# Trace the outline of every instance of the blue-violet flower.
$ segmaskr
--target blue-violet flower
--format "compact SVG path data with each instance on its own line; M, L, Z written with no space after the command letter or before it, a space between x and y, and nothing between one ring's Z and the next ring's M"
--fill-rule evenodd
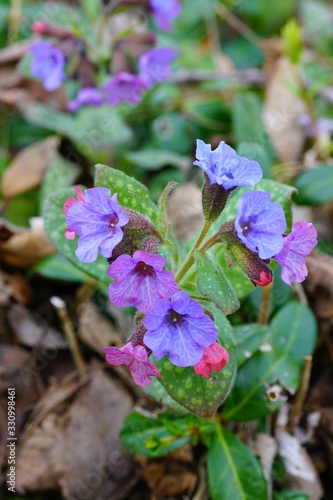
M139 76L137 75L125 72L120 72L114 77L101 89L107 93L106 102L112 106L116 106L123 102L134 104L139 103L142 99L144 90L147 88L145 84Z
M259 254L260 259L268 259L279 253L283 246L283 234L286 230L287 226L283 209L278 203L270 201L270 194L262 191L250 191L243 194L238 205L237 216L235 223L235 228L238 236L248 249Z
M163 298L156 301L153 307L146 316L142 323L147 329L144 338L145 345L151 349L158 360L168 354L170 362L177 366L185 367L194 365L200 361L204 352L204 349L216 341L217 335L217 331L211 318L204 313L203 307L194 300L184 291L178 291L168 300Z
M161 83L167 80L171 74L170 62L177 56L177 52L174 49L165 47L159 47L148 51L141 55L138 62L139 70L139 76L149 89L151 87L156 83Z
M178 0L150 0L150 4L153 12L153 16L158 27L164 31L168 31L172 29L172 23L179 15L181 10L181 6Z
M207 175L211 184L217 184L221 185L227 190L240 186L252 187L261 180L263 174L260 166L257 162L238 155L234 149L222 141L216 149L212 151L210 145L199 139L197 141L196 157L198 161L195 161L194 164L201 168Z
M161 374L156 366L148 360L148 354L146 349L144 346L140 345L133 346L131 342L129 342L119 349L115 347L103 348L103 350L106 354L106 358L109 363L116 366L121 365L127 365L136 384L140 386L146 386L152 383L152 375L161 378Z
M66 215L67 227L80 236L78 243L78 248L75 253L80 260L87 263L95 261L98 255L98 248L103 257L107 258L111 257L113 248L123 239L123 232L121 228L129 221L129 217L122 209L117 201L117 193L110 198L110 190L102 187L97 187L86 190L85 194L84 201L79 201L72 205L67 211Z
M132 258L128 255L122 255L113 262L108 269L108 276L117 281L109 285L109 296L112 303L117 306L127 306L131 305L135 307L142 313L147 313L158 299L163 298L168 298L176 292L178 288L172 273L163 269L166 263L165 258L160 256L141 251L136 251Z
M305 263L305 258L317 244L317 233L313 225L305 221L299 221L294 224L292 228L291 233L284 237L283 242L283 249L273 258L279 263L282 268L281 279L290 286L292 282L300 283L304 280L308 273Z
M80 89L75 99L68 102L68 110L74 112L78 110L82 105L99 106L105 102L106 96L99 90L93 87L86 87L81 89Z
M64 72L65 61L65 57L62 51L48 42L40 41L32 45L29 50L32 55L32 58L30 68L31 72L34 77L43 81L44 88L48 91L53 91L60 87L66 76Z

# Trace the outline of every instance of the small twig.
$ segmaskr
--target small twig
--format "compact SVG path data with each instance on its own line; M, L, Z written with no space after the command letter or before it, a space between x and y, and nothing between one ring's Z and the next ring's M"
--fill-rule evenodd
M304 306L308 306L309 305L307 297L304 291L303 287L301 283L294 283L294 289L297 295L299 300Z
M225 21L235 30L251 43L259 47L259 48L263 48L263 41L244 23L227 8L227 7L220 3L220 4L216 5L216 11L218 15L221 19Z
M82 355L79 348L72 323L67 310L65 302L60 298L55 296L50 298L50 302L55 308L57 313L64 332L65 332L69 345L74 364L79 374L80 378L82 378L86 375L87 371L85 363Z
M302 375L301 384L294 403L290 413L289 423L289 427L292 428L296 425L300 417L301 412L303 408L304 402L308 391L311 372L312 366L312 356L308 355L309 356L304 356L304 367Z
M262 288L262 293L259 307L258 318L258 323L264 325L268 324L269 322L270 315L271 309L271 298L273 287L273 282L268 285L263 287Z

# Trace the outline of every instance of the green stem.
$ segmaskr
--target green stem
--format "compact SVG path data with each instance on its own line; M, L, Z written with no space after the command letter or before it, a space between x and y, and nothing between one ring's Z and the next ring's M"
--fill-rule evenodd
M206 222L196 242L190 252L182 267L181 267L176 276L176 282L180 282L187 272L192 266L194 262L195 261L194 256L195 251L199 248L210 228L211 224L212 223Z

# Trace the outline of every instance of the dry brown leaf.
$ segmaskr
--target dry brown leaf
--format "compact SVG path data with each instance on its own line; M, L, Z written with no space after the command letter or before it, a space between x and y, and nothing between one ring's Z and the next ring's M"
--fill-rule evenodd
M319 252L311 252L313 253L306 258L306 263L308 270L308 277L305 283L306 292L311 295L312 305L315 312L319 319L328 321L333 323L333 257Z
M168 213L171 223L172 228L178 238L184 241L186 241L191 238L196 231L202 226L203 220L201 198L201 192L194 182L189 182L178 186L175 189L171 194L168 200Z
M152 490L152 494L158 498L180 495L188 495L193 493L197 483L197 476L190 469L190 468L179 462L171 459L168 454L166 457L156 460L141 461L142 473L147 483Z
M292 88L298 86L297 77L291 63L288 59L281 57L276 62L269 82L266 88L266 93L263 112L263 118L265 127L273 146L282 162L296 161L302 152L305 141L305 131L298 121L298 117L306 112L306 107L304 103L295 93Z
M307 492L312 500L320 500L323 494L323 490L319 479L317 471L308 453L305 448L301 446L297 438L293 436L281 428L276 428L275 435L278 446L278 453L283 459L286 470L285 486L292 489L302 490Z
M91 302L83 302L78 309L78 334L79 338L93 349L100 354L103 354L102 347L107 347L113 345L119 347L122 345L122 340L119 334L108 320L102 315L97 307Z
M27 53L29 48L31 45L31 40L26 40L10 45L1 50L0 51L0 65L11 63L15 62L19 60Z
M68 348L68 343L62 334L43 320L41 317L34 316L29 310L23 307L18 304L14 304L8 312L8 320L15 336L19 343L29 347L43 348L57 351L59 349L64 349Z
M20 436L21 429L26 417L27 413L38 398L42 387L40 376L33 368L33 358L27 351L15 346L5 344L1 344L0 355L0 436L7 436L7 426L5 425L7 421L7 392L8 388L15 388L16 433L16 437ZM6 444L3 440L0 445L0 470L7 451Z
M35 229L28 229L26 230L18 229L16 234L13 234L6 237L5 241L0 241L0 261L10 266L17 267L21 269L29 268L36 264L41 258L50 255L56 251L54 247L47 237L43 228L37 228ZM0 233L2 232L2 228L0 226Z
M70 406L64 404L65 398L48 404L49 412L42 408L41 412L33 412L37 425L32 421L19 445L17 452L17 491L21 494L28 490L42 490L48 487L60 487L63 499L74 499L83 498L92 500L99 497L108 498L128 479L132 468L131 456L121 448L118 435L124 419L132 407L133 401L122 386L107 376L101 368L94 366L91 371L91 381L79 389ZM42 462L44 471L37 465ZM67 395L73 396L73 391ZM46 444L44 438L48 440Z
M2 178L2 193L5 198L10 198L27 190L37 186L41 183L45 173L55 156L57 148L59 144L59 138L55 136L51 136L46 139L35 143L25 148L16 155L8 167L4 172Z

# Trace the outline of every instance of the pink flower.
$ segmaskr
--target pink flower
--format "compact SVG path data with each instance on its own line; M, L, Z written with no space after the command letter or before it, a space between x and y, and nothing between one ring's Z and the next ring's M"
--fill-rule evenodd
M136 251L132 257L125 254L120 256L112 263L108 269L108 275L116 281L109 286L109 296L112 303L117 306L133 306L143 313L147 313L159 298L168 298L176 292L178 288L172 273L163 269L166 263L165 258L160 256L141 251Z
M103 348L103 350L106 354L106 358L107 362L115 366L122 365L127 365L135 382L138 386L146 386L152 383L151 377L155 376L161 379L161 375L157 367L152 363L148 361L148 355L147 350L144 346L140 345L133 346L131 342L129 342L119 349L115 347Z
M65 215L66 215L70 207L71 207L78 202L81 201L85 204L85 198L83 193L81 189L77 186L75 186L75 190L77 194L77 198L76 200L73 196L67 200L66 201L63 206L63 211ZM67 226L66 230L65 235L66 238L72 240L76 237L76 232L72 230Z
M292 228L291 233L284 237L283 242L283 249L273 258L279 263L282 268L282 272L281 277L284 282L291 286L291 282L303 282L308 273L305 262L305 258L317 244L317 233L312 224L305 221L299 221L294 224Z
M229 360L229 354L227 350L222 347L219 343L215 342L215 343L205 348L203 355L201 359L198 363L194 365L194 370L197 375L201 375L208 379L212 371L219 371L223 369Z

